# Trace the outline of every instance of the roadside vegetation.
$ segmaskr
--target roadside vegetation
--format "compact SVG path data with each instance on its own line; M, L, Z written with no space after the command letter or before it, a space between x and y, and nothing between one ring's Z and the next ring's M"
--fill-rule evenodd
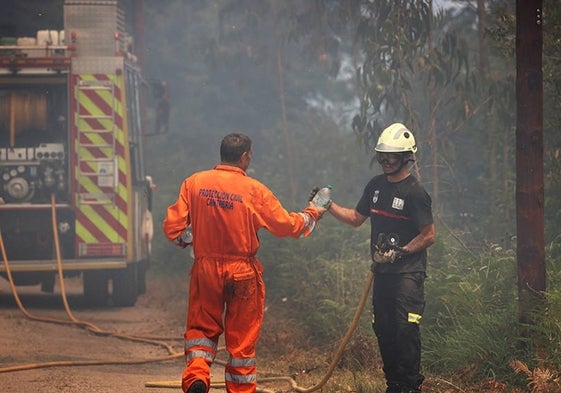
M249 173L269 186L290 211L305 207L311 187L333 184L335 200L342 205L354 207L368 179L378 172L369 149L384 125L399 119L412 127L420 144L415 170L433 197L438 242L430 248L426 287L427 305L422 325L425 391L438 393L473 392L561 392L561 240L559 226L561 218L561 133L561 66L561 8L556 0L544 0L544 174L547 289L529 324L520 323L517 284L515 186L515 134L516 118L514 44L515 40L514 1L451 1L449 10L430 9L431 1L332 2L252 1L195 1L167 0L164 7L145 2L150 31L146 44L151 75L169 81L172 109L169 133L149 138L148 167L158 187L154 201L155 234L151 275L188 274L189 259L183 250L174 249L158 231L167 206L175 199L181 180L191 173L217 164L220 137L233 130L246 131L254 141L254 157ZM260 346L264 372L294 374L305 387L321 377L348 328L370 270L368 250L369 227L347 228L327 214L309 240L278 239L262 232L260 257L266 268L267 310ZM370 323L371 305L369 300L337 371L322 391L371 393L382 391L381 365Z

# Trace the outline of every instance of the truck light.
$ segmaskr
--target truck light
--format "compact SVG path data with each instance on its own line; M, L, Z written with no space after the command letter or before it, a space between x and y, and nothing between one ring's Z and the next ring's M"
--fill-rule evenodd
M125 243L79 243L79 256L121 256L125 255L126 247Z

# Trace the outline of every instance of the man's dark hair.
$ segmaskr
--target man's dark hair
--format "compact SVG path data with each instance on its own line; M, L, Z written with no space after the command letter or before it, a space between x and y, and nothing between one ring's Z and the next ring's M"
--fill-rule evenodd
M237 163L240 159L243 153L248 152L251 150L252 143L250 138L246 135L241 133L232 133L225 136L222 141L220 149L220 155L221 161L229 163Z

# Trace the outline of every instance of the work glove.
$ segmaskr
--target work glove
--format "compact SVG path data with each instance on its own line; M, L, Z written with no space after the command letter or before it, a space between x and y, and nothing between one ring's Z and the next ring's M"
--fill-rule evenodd
M185 248L193 243L187 243L181 239L181 236L180 236L173 240L173 243L177 246L181 248Z
M190 227L187 227L182 233L182 234L173 240L173 243L177 246L184 249L185 248L192 245L193 238L192 233Z
M377 249L374 253L372 258L374 262L379 263L392 263L401 256L400 252L394 249L390 249L384 252L381 251Z
M308 201L311 202L317 193L320 189L320 187L315 186L310 192L309 196Z
M332 202L331 197L331 186L327 186L323 188L315 187L310 191L309 197L309 201L315 206L319 208L323 208L327 210L331 207Z

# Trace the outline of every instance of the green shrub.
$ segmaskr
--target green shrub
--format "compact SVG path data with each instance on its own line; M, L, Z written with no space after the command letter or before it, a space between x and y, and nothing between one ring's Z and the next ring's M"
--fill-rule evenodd
M439 256L439 261L432 261L431 277L427 282L427 295L428 303L423 324L423 364L430 373L442 375L456 375L471 381L492 378L520 386L526 383L514 373L509 364L514 360L522 361L531 369L535 367L550 367L555 370L561 359L561 322L561 292L559 286L559 263L548 257L547 270L548 280L552 285L545 294L543 308L535 309L534 326L524 326L518 323L518 299L516 255L514 251L492 246L477 255L463 249L459 250L449 246L444 247L448 252ZM555 254L554 248L560 248L557 244L550 246L547 255Z

